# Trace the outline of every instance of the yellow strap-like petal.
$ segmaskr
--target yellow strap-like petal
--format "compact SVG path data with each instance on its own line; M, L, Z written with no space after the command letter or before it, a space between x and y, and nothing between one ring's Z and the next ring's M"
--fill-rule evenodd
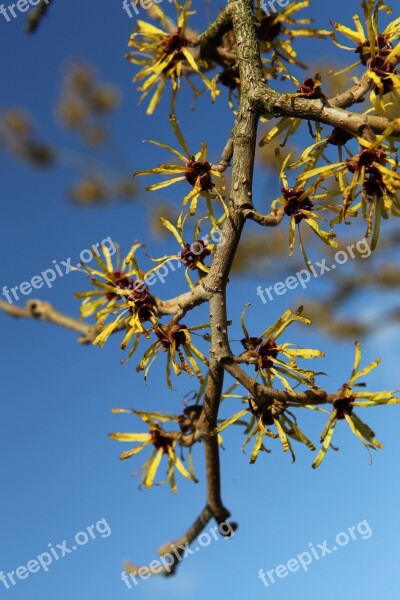
M245 409L240 411L227 419L215 429L213 433L216 434L222 431L235 422L241 418L249 413L249 409L247 408Z
M314 469L318 468L324 459L325 457L331 442L334 431L334 426L332 426L325 437L323 444L315 460L312 465L313 470Z
M145 478L144 483L145 487L148 489L153 485L156 474L162 458L164 452L162 448L160 448L157 453L154 459L150 465L149 469Z

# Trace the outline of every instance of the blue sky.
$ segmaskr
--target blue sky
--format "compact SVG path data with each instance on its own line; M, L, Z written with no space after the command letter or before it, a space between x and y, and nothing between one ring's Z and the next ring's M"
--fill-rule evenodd
M12 320L0 315L2 330L0 352L2 382L0 431L1 462L0 571L15 570L62 541L70 544L77 533L105 518L112 533L107 537L98 536L74 552L7 590L0 582L0 595L18 600L32 599L141 598L218 598L220 594L282 599L289 596L349 600L354 597L394 599L399 585L399 492L398 477L399 440L396 408L376 409L363 416L385 444L384 452L375 453L372 468L366 452L345 427L338 428L334 442L341 452L331 453L318 471L311 470L312 454L299 447L294 466L276 444L251 467L240 449L241 437L235 430L225 433L222 455L223 498L239 528L232 540L217 540L183 562L175 578L146 580L130 590L119 580L124 558L144 564L156 558L156 547L182 533L202 509L206 495L201 445L195 449L194 460L200 481L197 486L180 478L176 498L165 486L139 492L137 479L130 476L140 463L117 460L123 447L107 439L109 431L130 430L130 417L111 415L112 407L181 411L183 396L195 387L193 381L179 377L175 394L164 389L162 366L153 368L147 386L135 371L136 359L123 366L117 338L112 340L102 349L79 346L73 333L46 324ZM131 80L134 70L124 58L127 40L134 25L123 10L120 2L73 1L55 2L35 37L23 34L23 15L8 23L0 16L0 68L2 83L1 109L14 105L31 112L39 131L61 145L73 143L57 125L53 109L68 60L80 59L96 65L101 80L119 85L123 93L122 105L113 119L113 132L129 161L129 173L159 162L163 153L140 142L147 137L173 142L167 119L168 103L164 103L153 118L145 117L145 105L137 106L138 97ZM135 238L145 241L154 256L164 253L164 245L147 234L152 197L143 195L140 203L82 209L66 201L63 191L73 180L73 174L59 168L45 175L1 154L2 219L0 223L1 285L13 286L51 267L53 260L62 261L109 236L127 249ZM195 113L185 108L186 94L179 107L182 129L195 144L206 137L212 159L219 155L232 125L232 117L221 97L215 106L202 97ZM266 588L258 577L259 569L271 570L326 540L332 548L336 535L366 520L373 534L367 539L358 538L339 550ZM266 273L264 280L249 277L230 285L229 317L237 320L244 302L253 301L248 317L248 326L273 322L288 306L296 307L303 294L294 293L264 307L255 295L257 285L271 285ZM289 340L323 349L328 357L317 367L327 372L326 387L335 390L346 380L352 368L353 345L294 326ZM369 379L371 389L398 389L398 328L389 325L363 342L365 364L379 355L384 361ZM75 272L40 291L40 297L68 313L78 314L73 292L87 288L87 281ZM339 0L333 4L313 1L312 13L319 26L329 27L329 18L348 22L358 3ZM311 41L298 46L306 60L330 61L339 55L332 45ZM394 299L364 294L353 314L372 319L377 307ZM324 416L303 414L300 423L311 438L317 440L324 423ZM176 273L154 291L166 298L182 289L181 273ZM265 174L258 173L255 188L259 195L265 190ZM307 291L311 299L323 283L315 280ZM173 192L164 196L176 205L181 201ZM234 400L224 415L240 409ZM200 310L198 320L207 318L205 310ZM237 326L231 337L239 338Z

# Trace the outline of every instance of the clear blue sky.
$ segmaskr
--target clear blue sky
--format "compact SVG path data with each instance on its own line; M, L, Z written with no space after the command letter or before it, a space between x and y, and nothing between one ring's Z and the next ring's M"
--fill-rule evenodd
M363 416L385 444L385 451L374 454L374 464L370 468L367 453L344 426L334 435L341 452L331 453L318 471L311 470L312 453L297 447L297 462L293 465L277 444L252 467L240 450L241 436L234 431L226 434L222 461L223 498L240 526L232 541L216 541L183 562L175 578L146 581L129 591L119 578L124 558L144 564L156 558L156 547L182 533L201 510L206 496L201 447L196 448L195 457L200 483L194 488L192 483L178 478L179 493L175 498L165 486L139 492L136 479L129 476L139 465L132 460L122 464L117 459L124 446L106 439L110 431L129 430L130 418L110 415L111 407L136 407L180 411L183 396L195 386L183 376L176 381L176 393L166 392L160 367L154 368L147 387L135 372L136 359L120 367L121 353L115 338L102 349L78 346L74 334L46 324L11 320L0 315L2 331L0 349L1 381L0 452L1 460L0 571L10 572L66 539L69 544L76 533L105 518L112 535L90 541L75 552L7 590L0 580L0 597L22 600L151 598L160 593L164 599L238 597L285 599L291 597L332 600L338 597L395 600L399 586L399 557L398 412L395 408L372 410ZM113 122L116 137L129 159L131 172L154 164L162 155L141 144L142 139L152 137L173 142L165 117L169 108L164 104L153 118L145 117L145 105L137 107L137 93L130 82L134 69L124 58L127 40L134 24L122 9L120 2L57 0L34 37L23 34L23 14L8 24L0 14L1 107L18 106L31 112L40 130L63 145L71 140L59 130L52 109L58 97L65 65L73 57L95 64L102 80L117 84L123 91L123 103ZM146 235L149 214L142 203L83 210L65 201L62 191L72 180L72 174L59 169L45 176L1 155L2 217L0 223L1 287L15 285L50 267L53 259L64 260L110 235L125 248L137 237L150 244L152 255L160 255L164 248ZM360 535L343 548L310 565L309 572L295 572L266 589L258 578L258 571L272 569L325 540L332 546L336 535L366 519L373 535L364 541ZM221 151L233 120L221 97L213 108L205 97L195 113L180 110L182 127L196 143L205 138L214 157ZM388 327L364 342L364 362L381 355L383 364L368 381L372 390L398 388L398 328ZM353 358L353 345L294 328L290 341L322 348L328 356L321 368L329 373L326 386L334 391L348 378ZM255 296L256 285L271 285L266 274L265 281L249 278L231 286L229 315L236 320L245 301L253 301L248 323L269 325L285 308L299 304L295 293L265 307ZM78 311L72 293L87 286L85 278L72 273L41 293L41 297L73 315ZM360 3L338 0L334 3L313 2L312 14L320 26L329 27L329 20L348 20ZM314 41L299 45L307 61L333 59L337 53L333 46ZM324 421L319 415L304 415L302 422L308 434L317 441ZM356 313L372 319L378 298L365 295ZM179 290L180 276L175 275L156 291L165 298ZM307 291L312 298L320 282L315 282ZM152 196L142 198L151 208ZM240 337L238 328L231 337Z

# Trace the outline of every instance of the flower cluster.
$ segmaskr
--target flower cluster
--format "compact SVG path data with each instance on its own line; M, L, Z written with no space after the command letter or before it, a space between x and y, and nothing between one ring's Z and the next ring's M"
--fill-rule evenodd
M181 161L182 165L171 163L161 164L155 168L136 172L134 176L153 175L170 175L174 177L146 187L146 191L154 191L162 189L179 182L186 181L192 189L183 199L183 207L189 205L189 212L191 216L195 215L199 198L203 197L206 201L209 217L215 227L216 219L212 206L212 200L218 198L224 207L225 214L230 215L224 199L225 193L225 182L223 174L212 166L207 160L207 145L202 143L200 152L195 154L191 153L176 120L175 116L171 114L170 121L175 135L184 153L156 140L149 140L149 142L170 152ZM218 178L221 182L220 186L216 185L212 178Z
M399 188L400 176L398 172L397 145L392 136L393 130L400 122L397 118L381 135L357 137L344 129L337 127L325 134L321 124L309 125L309 131L314 138L313 143L304 150L299 158L291 163L288 154L283 162L278 151L282 185L282 196L273 203L272 208L283 207L283 213L291 218L289 247L292 254L296 225L299 231L300 246L307 261L301 238L300 223L304 222L312 228L322 240L335 247L333 227L360 214L366 223L366 237L371 237L370 246L374 250L379 238L381 221L392 216L400 216ZM372 108L364 110L366 116L373 110L381 116L388 116L390 107L397 101L400 87L400 76L396 68L400 53L400 19L395 19L382 28L379 22L381 12L391 14L391 8L381 0L362 0L364 23L359 15L354 16L355 30L336 22L330 34L333 42L340 47L354 52L360 59L339 73L343 73L359 65L365 68L364 79L369 78L371 91L370 100ZM260 142L261 147L279 139L283 147L290 137L295 137L304 119L284 117L280 119L264 136ZM291 81L298 89L290 96L308 101L325 101L320 74L300 82L289 72L282 77ZM316 215L316 210L333 212L329 221L330 231L323 231L318 224L323 219ZM302 169L294 184L288 185L287 170ZM338 33L347 36L355 46L343 46L337 38ZM334 147L337 147L338 161L334 157ZM271 120L274 115L265 115L266 119ZM358 98L361 103L365 98Z
M175 478L175 469L187 479L197 482L193 470L190 446L188 471L175 451L183 432L181 425L188 421L186 408L186 414L175 416L169 416L158 413L152 413L134 410L114 409L113 414L129 414L139 417L148 428L148 433L113 433L108 435L111 439L121 442L138 443L135 447L122 453L120 459L125 460L138 454L147 447L152 447L151 453L139 472L134 474L141 473L141 483L148 489L155 485L160 485L168 481L172 492L176 493L177 489ZM167 457L167 478L159 483L154 482L163 457ZM179 424L180 432L166 432L163 426L165 422Z
M330 32L326 30L322 30L310 27L309 26L313 21L308 18L296 19L293 15L303 9L308 8L310 4L310 0L296 1L291 3L287 6L272 14L266 14L261 4L260 0L257 0L256 9L256 14L260 23L259 36L262 53L267 54L272 53L275 58L280 58L290 64L296 65L305 68L305 65L297 58L297 54L293 47L293 40L299 37L310 37L324 39Z
M165 29L161 29L153 24L138 20L137 28L130 38L129 45L133 50L126 56L131 62L142 67L133 79L138 82L143 81L139 89L142 93L142 99L146 96L155 88L147 110L147 114L152 114L159 104L163 92L168 81L172 83L173 93L180 89L180 79L194 73L198 75L209 90L214 101L218 93L215 81L210 81L203 72L204 64L193 53L196 41L188 30L188 19L190 11L191 0L187 0L183 6L176 2L177 16L176 26L169 20L160 7L154 5L151 10ZM199 92L194 88L197 96Z
M195 375L201 384L204 380L196 358L208 367L208 360L196 346L192 343L190 332L208 328L208 324L189 327L183 324L179 323L177 324L157 325L153 330L157 339L146 351L142 359L137 367L137 371L144 371L144 377L146 378L152 364L162 350L166 353L167 357L166 362L166 379L169 388L173 390L171 379L171 365L175 374L178 375L183 371L187 373L191 376Z
M234 396L248 403L248 407L240 411L224 421L215 429L214 433L218 434L232 424L244 425L246 438L242 446L242 451L253 438L255 439L250 459L250 465L256 461L260 451L270 452L264 445L264 436L273 439L280 439L283 451L291 453L292 461L295 462L295 455L289 438L297 441L306 445L311 451L315 451L315 447L298 426L295 417L287 408L283 403L276 400L272 402L267 402L262 399L240 396ZM242 421L242 418L251 415L249 421ZM271 430L270 427L275 427L276 433Z
M334 43L341 48L355 51L359 56L359 60L343 71L349 70L361 64L367 68L367 72L373 83L371 94L371 102L375 109L381 114L385 115L385 102L383 97L390 92L400 90L400 77L396 68L400 51L400 44L394 45L398 40L400 35L400 20L396 19L389 23L381 33L379 25L379 12L384 11L389 14L393 11L381 0L363 0L362 5L365 22L365 28L362 24L359 15L354 15L354 22L356 29L354 30L340 23L333 24L335 31L345 36L354 43L356 48L345 46L338 41L335 32L330 33Z
M161 258L151 259L158 263L158 269L172 260L176 260L185 266L185 276L191 289L194 285L189 275L189 271L197 271L201 275L208 273L209 269L204 263L205 259L212 254L216 245L209 241L211 237L215 232L213 228L207 237L200 238L200 225L204 218L196 222L191 244L186 241L183 232L183 228L187 217L178 220L177 226L175 226L166 218L160 217L161 223L174 237L181 248L180 252L174 255L165 256ZM221 221L216 223L216 227L219 229Z
M289 242L290 254L294 252L295 235L297 226L299 237L299 242L306 264L308 264L307 256L302 242L300 226L302 222L306 223L318 236L323 242L332 247L336 247L337 243L334 239L335 235L332 229L325 231L319 226L319 222L325 220L315 212L320 210L324 211L328 209L337 210L335 206L321 202L329 196L329 192L324 192L319 194L315 194L312 186L307 188L304 183L304 178L300 176L293 187L289 186L286 171L286 167L291 157L289 153L283 161L279 151L276 152L277 157L280 168L280 178L282 185L281 191L283 195L272 202L272 206L273 210L277 210L282 205L285 215L290 218L289 235Z
M282 186L282 196L273 202L272 209L283 206L284 213L291 218L289 246L293 253L296 226L305 221L326 244L337 246L332 228L335 224L346 221L347 217L356 217L360 208L363 218L367 222L366 237L371 237L371 249L375 249L379 238L381 219L388 219L390 215L400 217L400 175L398 171L397 152L393 145L385 141L400 120L394 120L386 131L373 142L360 138L355 139L343 129L335 128L327 137L322 137L320 128L317 129L317 141L305 150L297 161L290 164L291 152L282 160L279 150L277 154ZM291 133L299 124L287 119L281 121L261 142L268 142L286 129ZM336 216L329 220L331 230L325 231L318 226L318 221L325 220L316 214L315 210L330 211ZM325 151L330 145L338 148L339 162L325 161ZM302 172L297 176L295 185L289 187L287 171L303 167ZM351 153L347 145L351 141L356 141L359 145L357 154ZM341 198L341 204L326 201L335 197ZM305 257L305 253L299 229L299 239L301 248ZM329 181L333 181L333 186L328 192L326 186ZM316 167L321 157L325 164ZM343 148L347 155L346 159L343 154Z
M125 258L121 259L120 251L117 245L116 263L114 266L108 247L102 247L102 256L94 252L94 258L97 264L97 269L84 264L83 268L91 279L93 289L89 291L76 293L75 298L83 300L80 310L83 319L94 315L98 334L93 343L103 346L107 339L119 325L123 324L126 334L121 344L122 349L126 348L131 339L135 338L132 355L138 344L141 333L149 338L148 330L144 326L144 322L157 323L155 302L143 280L150 272L146 273L140 270L135 259L135 253L142 244L134 244ZM116 316L112 322L106 325L107 318Z
M104 259L95 254L98 270L84 264L85 269L92 278L93 290L77 293L74 297L82 299L81 312L82 317L94 316L96 321L97 335L93 343L102 347L113 332L123 328L126 332L120 347L124 350L133 339L133 343L126 360L130 359L136 351L141 337L150 338L153 333L157 340L151 344L137 367L137 371L144 371L145 379L152 364L162 350L167 354L166 375L168 386L173 389L171 381L171 367L177 376L183 371L191 376L195 375L201 383L203 379L197 360L208 366L208 360L192 342L190 332L206 328L208 324L191 327L181 324L172 324L160 325L157 313L156 301L143 281L150 273L160 267L158 265L145 274L139 268L134 256L136 251L141 245L136 243L122 262L118 251L116 266L113 266L109 250L103 246L102 250ZM189 259L184 247L182 261ZM110 323L106 324L108 317L113 317ZM144 322L149 322L149 327L144 327Z
M383 142L385 135L378 136L374 144L359 137L360 149L358 153L343 161L311 169L306 168L300 177L301 181L305 183L312 179L316 178L311 188L315 189L325 183L329 178L334 177L339 185L339 192L343 199L343 204L339 221L344 221L347 216L354 216L360 207L367 224L366 237L372 236L371 249L375 249L379 237L381 218L387 219L389 215L400 216L400 203L398 193L400 186L400 176L396 159L391 148ZM352 213L348 212L351 206Z
M250 305L246 305L241 318L242 329L245 336L241 341L245 351L246 360L251 364L255 364L256 378L259 374L264 385L272 386L274 379L277 378L288 392L294 396L295 393L287 378L294 380L296 384L300 383L309 386L314 386L314 371L301 369L297 363L297 358L312 359L325 356L323 352L313 349L299 348L290 343L276 344L277 340L292 323L299 322L309 325L310 321L301 315L303 307L294 312L289 308L278 321L258 336L250 336L244 322L245 309Z
M264 438L280 439L284 452L290 452L294 462L295 458L292 446L291 439L306 445L312 452L316 450L315 446L298 426L296 418L290 409L306 409L330 414L329 418L321 436L322 445L312 465L314 469L320 466L330 446L335 427L339 421L345 420L348 424L352 433L364 444L368 451L383 448L382 444L376 440L374 432L354 412L354 407L365 407L400 404L400 399L395 397L393 391L374 392L353 390L357 385L362 387L366 384L355 383L374 369L379 364L380 359L375 360L366 367L360 370L361 352L359 343L357 342L353 371L349 380L328 402L332 401L333 408L332 413L312 403L305 403L294 396L288 400L279 399L278 394L273 398L262 396L254 397L231 394L239 384L235 384L222 397L241 399L247 406L221 422L213 433L218 434L233 424L244 427L245 440L242 449L253 439L255 439L249 463L254 463L260 451L270 452L264 445ZM261 352L259 359L270 369L276 359L278 348L273 340L269 340L267 352ZM276 431L271 430L272 426Z
M361 353L360 344L356 342L355 358L352 372L349 381L343 385L337 394L333 402L333 410L323 431L321 437L322 446L313 464L313 468L317 468L321 463L325 457L331 442L334 431L338 421L345 420L349 426L351 431L364 445L368 451L378 449L382 449L383 445L375 439L375 433L354 413L354 407L365 407L400 404L400 399L395 397L392 391L372 392L364 391L354 391L354 387L359 386L363 387L366 384L356 382L377 367L381 359L377 359L364 368L359 370L361 359Z

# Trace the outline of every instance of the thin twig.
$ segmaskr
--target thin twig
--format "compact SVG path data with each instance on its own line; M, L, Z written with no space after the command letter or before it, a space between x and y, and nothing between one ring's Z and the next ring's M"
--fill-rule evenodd
M49 303L39 300L34 300L28 301L24 307L14 306L0 300L0 310L15 318L30 318L48 322L74 331L82 334L82 338L79 338L79 342L83 344L88 344L93 342L95 335L95 327L80 320L68 316L58 311Z

